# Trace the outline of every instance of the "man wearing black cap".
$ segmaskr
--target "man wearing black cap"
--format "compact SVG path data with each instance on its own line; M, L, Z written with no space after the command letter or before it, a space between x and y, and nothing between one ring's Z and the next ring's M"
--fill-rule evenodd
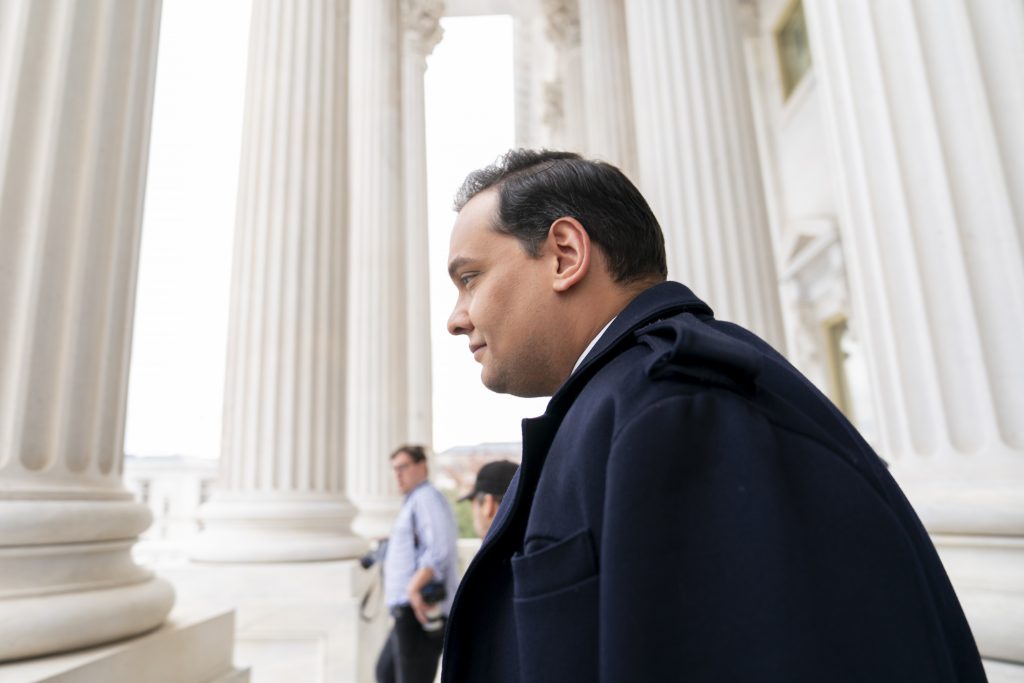
M480 539L485 538L493 520L497 513L503 497L518 468L516 464L506 460L486 463L478 472L473 489L466 495L460 498L460 502L471 500L474 531Z
M523 421L523 460L488 534L459 586L448 624L442 669L444 683L648 682L879 683L978 683L986 679L970 629L928 534L883 463L839 411L774 349L740 326L716 319L710 307L679 282L669 282L661 227L636 187L616 168L569 153L513 150L495 165L470 174L458 195L448 266L458 296L447 326L452 335L465 335L486 387L520 396L552 396L543 416Z

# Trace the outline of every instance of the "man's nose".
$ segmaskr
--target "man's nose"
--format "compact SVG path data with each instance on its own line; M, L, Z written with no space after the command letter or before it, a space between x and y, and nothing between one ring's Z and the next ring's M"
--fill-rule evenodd
M469 334L472 329L472 325L464 306L459 303L457 303L450 316L447 322L447 329L450 334L455 335Z

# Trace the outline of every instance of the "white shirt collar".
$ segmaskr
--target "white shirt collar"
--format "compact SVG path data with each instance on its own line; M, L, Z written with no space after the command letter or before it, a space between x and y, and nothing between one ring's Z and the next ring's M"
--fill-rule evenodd
M578 368L589 353L594 347L617 317L616 315L604 326L590 342L578 359L575 364L571 374L575 373Z

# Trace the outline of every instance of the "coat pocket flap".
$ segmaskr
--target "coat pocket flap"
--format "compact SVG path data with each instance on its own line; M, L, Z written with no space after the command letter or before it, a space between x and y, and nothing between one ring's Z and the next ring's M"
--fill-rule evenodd
M597 565L594 546L589 529L585 528L538 551L528 554L517 553L511 560L515 597L520 599L534 597L574 585L597 574Z

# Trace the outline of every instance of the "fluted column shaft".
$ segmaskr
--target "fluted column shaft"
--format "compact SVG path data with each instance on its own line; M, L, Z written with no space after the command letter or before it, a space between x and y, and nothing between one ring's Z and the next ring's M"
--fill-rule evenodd
M406 295L404 201L402 160L401 49L399 0L351 0L350 101L359 104L350 111L350 173L354 184L350 202L349 315L347 394L349 398L346 452L348 460L349 494L360 509L353 528L366 537L386 537L401 503L387 455L408 437L407 366L406 344L418 343L406 334L407 315L403 300Z
M443 12L443 0L402 0L402 65L401 69L403 154L405 268L405 301L408 336L406 346L408 376L406 390L407 396L408 438L410 442L428 445L432 444L432 405L428 222L424 90L424 74L427 57L442 37L440 19Z
M1024 458L1024 356L1020 351L1024 314L1024 140L1019 126L1024 117L1024 52L1024 7L1020 3L900 0L856 3L804 0L806 18L838 182L841 231L854 312L861 327L880 428L880 450L929 529L953 579L983 655L1024 666Z
M630 178L636 178L636 141L633 117L633 104L630 80L626 22L623 0L579 0L580 14L582 72L587 136L586 155L615 164Z
M1024 533L1024 357L1019 350L1024 321L1024 141L1018 126L1024 118L1024 87L1019 78L1024 62L1018 47L1024 34L1024 9L1017 3L901 0L888 3L804 2L839 177L843 213L841 225L855 312L862 326L881 432L880 448L915 492L919 476L975 511L930 506L924 495L925 520L935 532ZM988 502L971 493L971 482L988 490Z
M224 411L220 488L200 512L205 528L192 548L192 558L209 561L298 561L350 557L362 551L365 544L350 532L354 509L345 496L344 439L345 316L346 78L346 5L336 0L256 0L253 6L232 285Z
M1010 172L1024 160L1024 140L1011 122L1024 115L1024 99L1003 98L1003 86L1023 90L1009 69L1023 67L1004 30L981 36L971 25L1001 23L990 15L1002 6L1005 25L1021 32L1020 6L952 1L934 5L906 1L857 5L807 2L807 12L841 184L844 211L843 234L856 313L862 318L882 433L881 447L899 470L912 470L927 461L927 471L975 469L982 454L1018 487L1024 479L1024 359L1019 352L1020 329L1024 329L1024 259L1022 255L1024 180ZM1019 507L1012 528L1024 533L1024 507ZM890 30L875 30L882 21Z
M718 0L627 0L626 9L638 144L638 182L665 230L670 276L688 284L713 307L718 316L745 325L781 349L784 343L777 282L771 256L769 226L762 189L735 4Z
M161 623L174 603L171 587L131 561L131 545L152 519L146 507L133 501L121 482L127 384L145 174L147 164L160 3L152 0L124 4L112 1L56 2L9 0L0 4L0 315L0 485L0 660L39 655L96 644L140 633Z

